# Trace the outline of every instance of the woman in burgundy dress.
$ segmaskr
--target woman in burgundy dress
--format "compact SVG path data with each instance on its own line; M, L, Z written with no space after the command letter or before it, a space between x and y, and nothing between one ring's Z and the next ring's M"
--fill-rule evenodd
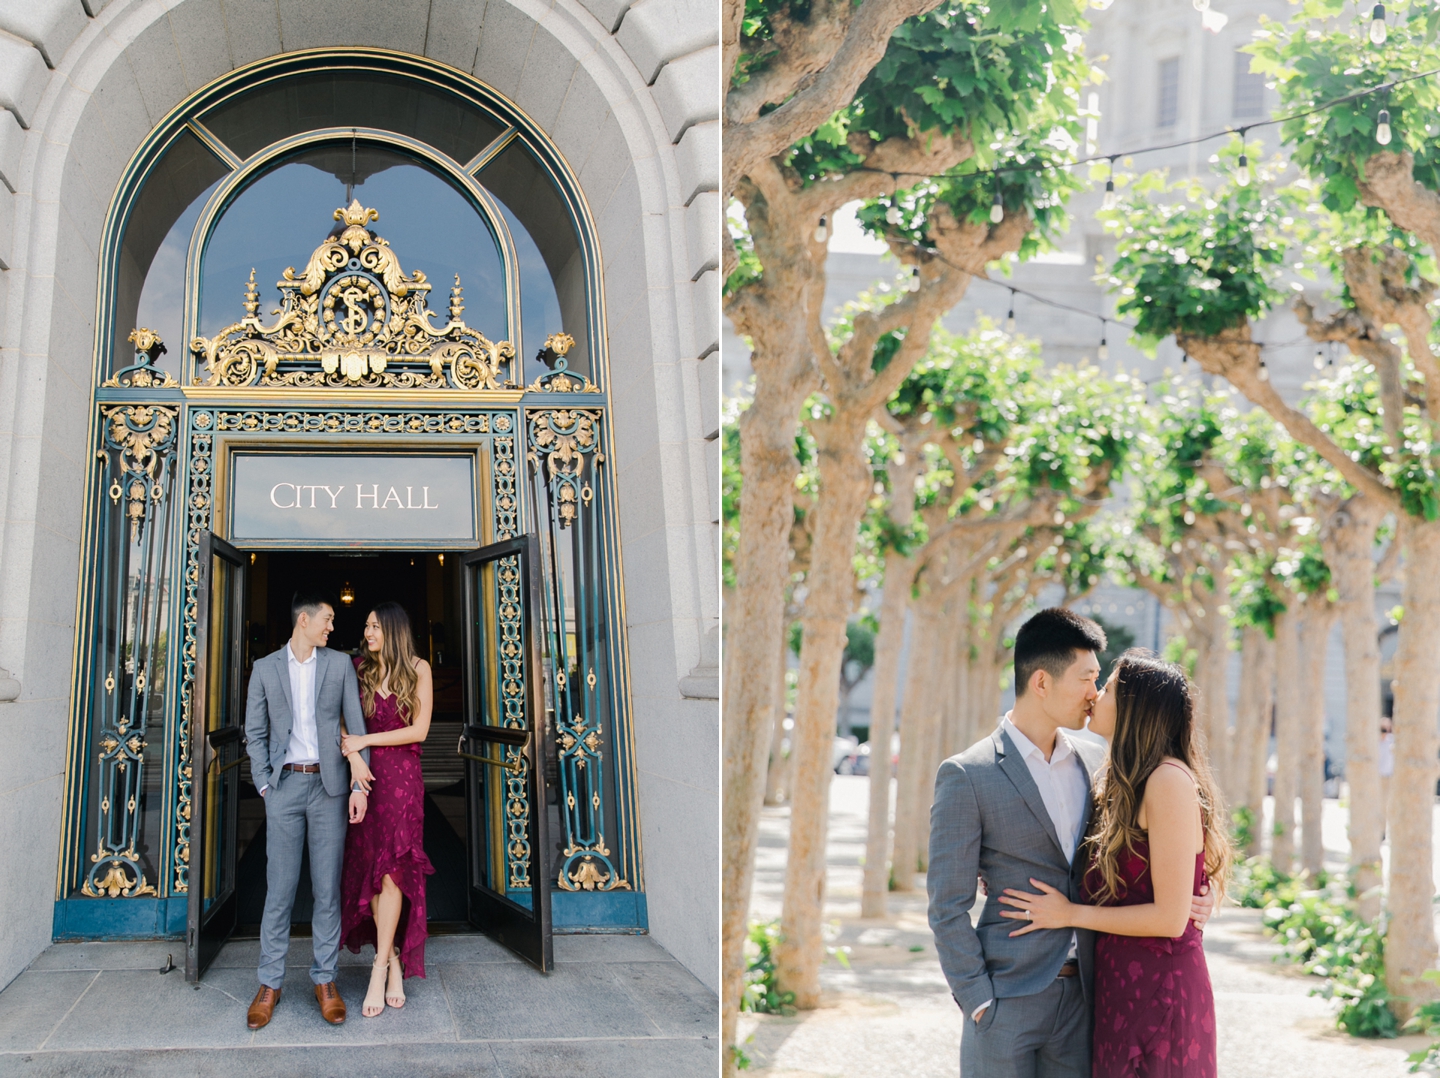
M401 605L386 601L370 612L364 629L365 653L356 663L367 734L344 736L341 750L347 755L368 747L374 778L364 819L348 829L342 879L342 942L357 954L365 943L376 947L376 956L361 1013L367 1018L404 1005L403 977L424 975L424 945L427 937L425 877L435 871L423 848L424 794L420 757L432 713L431 667L416 655L408 616Z
M1086 844L1091 859L1084 886L1091 905L1072 904L1058 890L1032 880L1045 893L1037 895L1007 889L999 901L1019 909L1001 915L1030 922L1012 936L1043 928L1074 927L1095 930L1092 1078L1215 1078L1217 1071L1214 1001L1199 930L1190 919L1190 901L1210 879L1222 890L1231 855L1223 808L1195 724L1193 692L1182 669L1140 648L1123 654L1093 709L1088 728L1111 742L1109 760L1096 783L1096 806Z

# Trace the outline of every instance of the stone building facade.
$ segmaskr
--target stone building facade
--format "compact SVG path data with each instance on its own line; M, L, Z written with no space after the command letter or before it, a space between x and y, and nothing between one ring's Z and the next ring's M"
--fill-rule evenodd
M556 931L647 931L710 987L717 987L718 829L718 29L713 6L691 0L346 0L33 0L0 5L0 707L9 763L0 784L0 986L56 938L181 935L202 839L186 834L225 740L187 729L205 692L205 624L193 612L198 534L211 526L223 546L219 455L213 519L197 484L208 463L196 446L219 446L234 389L238 435L274 427L307 455L359 444L350 430L398 452L408 431L488 431L463 450L515 480L492 435L519 423L533 434L513 462L532 500L516 512L501 484L487 489L513 516L481 519L477 541L535 531L595 559L568 563L603 602L589 615L560 600L566 621L533 671L535 722L542 698L560 727L569 720L610 784L584 826L563 804L576 788L574 738L553 729L550 820L569 843L556 890ZM218 226L242 204L249 180L294 158L332 176L322 219L287 239L283 255L302 267L349 202L370 250L389 237L404 273L363 300L392 312L427 256L386 230L409 215L439 249L454 238L425 227L424 185L378 220L364 218L381 177L424 173L465 204L496 242L497 292L455 279L450 325L488 304L519 353L507 375L468 381L441 370L409 399L394 389L404 362L362 353L309 370L305 354L280 358L300 372L280 390L213 377L182 331L159 366L136 314L162 310L144 294L167 251L183 267L189 234L172 232L186 204ZM113 539L129 592L119 611L159 595L150 673L127 636L106 670L101 538L109 514L133 511L131 545L162 517L189 538L152 579L137 574L123 537ZM456 557L416 539L432 588L427 647L438 671L453 662L460 701L462 626L444 627ZM98 787L103 768L125 760L98 717L117 677L155 720L128 758L137 786ZM222 91L241 101L290 79L289 113L256 105L233 136L211 137L203 110ZM564 660L581 676L598 639L605 657L592 715L561 713ZM187 279L177 273L176 327L211 329L198 313L203 222ZM364 100L419 102L356 117L349 89L317 104L315 79L340 69ZM275 628L237 614L237 670L274 641ZM163 153L194 137L203 183L164 163ZM229 536L253 571L278 564L278 548ZM275 294L264 276L243 295L257 327ZM509 182L486 165L503 157L508 139L527 148ZM541 468L565 422L577 462ZM151 240L136 246L146 198L163 209ZM443 320L448 273L434 273L429 313ZM244 274L215 293L239 320ZM557 211L513 209L547 183ZM450 160L461 131L481 132L474 158ZM156 414L175 424L172 457L155 426L136 434ZM545 236L557 230L576 253L563 266ZM598 521L591 532L569 529L574 508ZM136 437L162 462L146 476ZM262 127L272 148L250 151L244 141ZM127 485L107 488L104 468L118 467ZM456 753L431 739L426 760ZM131 788L128 817L110 797ZM313 401L295 386L326 384ZM157 476L175 478L175 499Z

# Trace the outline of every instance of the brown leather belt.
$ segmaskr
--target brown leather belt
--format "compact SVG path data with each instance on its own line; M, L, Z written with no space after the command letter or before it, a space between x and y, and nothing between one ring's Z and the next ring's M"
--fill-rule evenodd
M317 773L321 770L319 764L287 764L283 765L283 770L310 774Z
M1078 972L1078 962L1074 960L1068 960L1063 964L1056 977L1064 978L1077 976Z

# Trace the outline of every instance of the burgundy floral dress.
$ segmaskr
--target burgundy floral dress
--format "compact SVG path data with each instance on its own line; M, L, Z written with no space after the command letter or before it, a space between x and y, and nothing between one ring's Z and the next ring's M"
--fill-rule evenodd
M1215 1007L1200 932L1193 921L1187 921L1185 932L1179 938L1137 937L1097 933L1094 956L1094 1023L1092 1078L1212 1078L1217 1075ZM1122 895L1113 905L1139 905L1155 901L1148 861L1148 844L1144 842L1121 863ZM1103 886L1099 871L1093 864L1084 880L1087 896L1092 902ZM1197 854L1192 893L1198 895L1205 881L1204 854Z
M421 744L370 747L370 767L375 777L363 821L348 827L342 875L342 943L356 953L365 945L376 946L377 931L369 901L382 890L383 876L389 874L404 896L396 940L405 976L424 976L424 949L427 932L425 877L436 872L423 848L424 792L420 762ZM396 696L374 698L374 714L365 719L368 733L381 733L405 727Z

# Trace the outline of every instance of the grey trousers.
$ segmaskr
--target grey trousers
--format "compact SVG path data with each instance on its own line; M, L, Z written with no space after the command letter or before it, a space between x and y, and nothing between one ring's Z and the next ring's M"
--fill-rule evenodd
M1084 1000L1079 976L1058 978L1041 992L1028 996L996 999L977 1022L966 1016L962 1033L960 1067L962 1078L1091 1078L1092 1007Z
M348 817L348 794L333 798L325 792L320 773L276 772L277 782L265 795L267 842L267 894L262 918L258 975L260 984L279 989L283 984L292 910L302 865L302 855L308 837L314 910L312 916L313 960L309 975L316 985L334 980L338 960L341 920L341 874Z

